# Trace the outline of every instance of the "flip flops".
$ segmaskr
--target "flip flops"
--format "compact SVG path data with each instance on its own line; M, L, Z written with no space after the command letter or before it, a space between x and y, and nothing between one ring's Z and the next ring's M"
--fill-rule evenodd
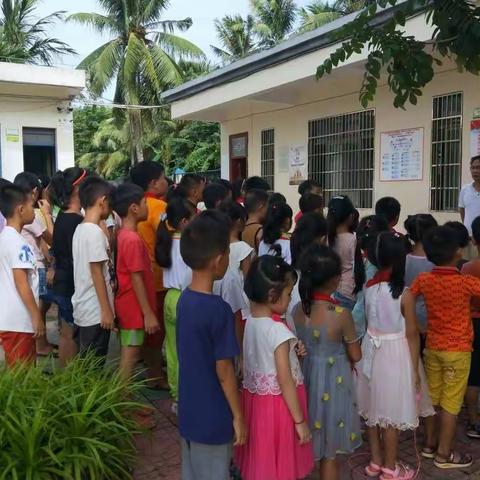
M445 460L438 460L438 456L434 460L434 464L437 468L442 469L446 469L467 468L471 466L473 462L472 456L466 454L462 454L458 452L452 452L449 457Z

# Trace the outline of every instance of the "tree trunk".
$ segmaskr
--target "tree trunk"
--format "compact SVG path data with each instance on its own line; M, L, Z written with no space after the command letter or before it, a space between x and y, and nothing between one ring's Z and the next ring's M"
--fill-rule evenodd
M128 110L128 117L131 140L130 146L130 150L131 162L132 166L144 160L143 151L143 132L142 123L141 112L136 110Z

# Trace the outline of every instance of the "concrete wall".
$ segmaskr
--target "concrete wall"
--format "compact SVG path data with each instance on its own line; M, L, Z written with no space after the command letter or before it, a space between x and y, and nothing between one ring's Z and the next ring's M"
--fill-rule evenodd
M429 191L430 181L432 110L432 97L457 92L463 92L463 153L462 184L471 181L469 171L470 147L470 122L475 108L480 107L480 78L469 74L459 74L455 69L437 73L434 80L425 90L416 107L409 106L406 111L393 108L393 98L386 85L379 88L375 102L370 106L376 109L374 200L386 195L393 195L401 201L404 215L429 211L430 195ZM229 178L229 135L248 132L249 141L248 175L260 175L260 133L262 129L275 128L276 143L275 148L275 190L284 193L293 208L297 208L298 201L297 186L289 186L288 171L280 172L279 158L289 145L308 145L308 120L362 110L358 98L358 87L354 89L335 92L335 98L324 98L325 90L317 88L317 98L312 100L315 91L304 92L308 101L298 102L297 106L279 108L265 113L253 114L222 123L222 177ZM380 137L381 132L414 127L424 127L423 181L380 182L379 175ZM451 213L441 213L435 212L435 215L440 221L457 216Z
M0 154L1 166L0 175L7 179L12 180L19 172L23 171L23 152L22 131L24 127L48 128L56 130L56 169L64 169L74 165L73 126L71 113L61 113L57 112L57 106L63 105L64 101L53 99L4 97L0 96ZM11 131L18 131L19 137L17 142L7 140L7 133Z

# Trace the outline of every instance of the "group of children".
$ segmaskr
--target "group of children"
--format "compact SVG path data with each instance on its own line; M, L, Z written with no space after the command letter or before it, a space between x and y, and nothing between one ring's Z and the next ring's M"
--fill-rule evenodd
M200 175L186 174L178 185L171 185L159 163L146 161L132 167L129 180L116 187L77 166L58 173L45 186L34 174L20 173L13 183L0 181L0 304L0 338L8 365L35 360L36 352L50 347L45 339L45 314L52 303L57 304L61 331L59 353L61 365L90 351L102 361L108 353L111 331L117 331L121 349L120 370L130 378L138 362L144 360L152 388L169 388L178 415L182 446L182 479L187 480L228 479L233 462L244 480L292 480L305 478L319 461L321 480L339 479L337 455L351 453L362 444L361 417L365 422L371 455L365 474L383 479L414 479L416 472L398 460L398 436L401 431L416 429L424 416L426 434L421 456L432 459L438 468L466 468L473 462L470 456L453 450L458 415L465 400L469 417L468 435L480 439L477 398L480 375L479 333L480 303L471 300L480 296L480 260L463 261L463 250L470 242L468 231L456 221L440 227L431 215L411 215L405 222L406 236L396 231L401 205L391 196L377 201L375 214L362 219L348 196L335 196L329 200L326 217L320 185L310 180L300 185L300 211L295 218L283 195L269 192L269 184L257 176L245 180L237 191L226 181L207 183ZM480 246L480 217L472 225L473 241Z

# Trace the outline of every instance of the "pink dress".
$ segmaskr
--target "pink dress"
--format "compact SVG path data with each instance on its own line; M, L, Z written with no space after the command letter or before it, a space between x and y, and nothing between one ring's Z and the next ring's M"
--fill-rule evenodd
M293 480L302 479L310 473L314 466L313 453L311 443L300 445L294 422L282 395L278 382L274 354L277 347L288 340L290 347L290 363L293 377L297 386L297 392L304 415L307 421L307 399L301 369L294 348L298 340L284 323L276 321L268 317L260 318L248 317L244 337L244 376L242 398L243 408L249 436L246 445L236 449L235 461L241 473L243 480Z

